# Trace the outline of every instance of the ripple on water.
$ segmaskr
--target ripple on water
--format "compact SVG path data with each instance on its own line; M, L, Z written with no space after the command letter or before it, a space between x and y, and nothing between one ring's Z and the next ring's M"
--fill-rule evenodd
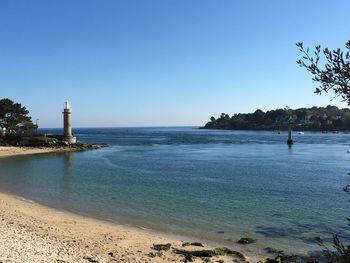
M346 152L350 147L350 135L310 133L295 137L295 146L288 148L285 141L286 134L278 135L272 132L214 131L198 130L190 128L122 128L120 129L93 129L75 130L75 134L80 140L99 143L106 143L112 146L100 150L75 154L69 157L62 155L22 157L15 160L1 160L0 188L15 193L20 193L25 198L87 214L116 221L121 220L153 229L158 229L184 233L217 241L237 240L243 236L251 236L259 241L253 245L261 248L272 247L276 249L292 247L304 251L313 251L318 247L313 245L313 239L320 236L328 240L338 231L344 232L344 239L348 241L346 224L348 197L340 189L350 181L346 173L350 171L349 156Z

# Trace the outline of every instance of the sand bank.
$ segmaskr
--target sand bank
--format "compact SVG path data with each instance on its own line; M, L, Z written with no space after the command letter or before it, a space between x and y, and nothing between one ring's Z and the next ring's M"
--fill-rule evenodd
M183 246L183 241L142 230L112 224L49 208L18 197L0 193L0 262L100 262L184 262L184 255L176 254L175 249L197 250L209 249L209 247ZM207 261L202 261L206 258L194 257L194 262L233 262L234 255L209 257ZM171 243L171 249L158 251L153 248L154 244L166 244ZM255 263L258 257L247 259Z
M51 147L23 147L17 146L19 147L9 146L0 146L0 158L15 156L20 155L38 154L51 153L73 152L91 150L100 149L98 148L106 147L106 145L94 144L93 144L78 142L78 143L65 146L66 145L58 145Z
M5 157L15 156L20 155L35 154L39 154L55 152L72 151L72 149L58 148L54 148L44 147L40 148L34 147L22 147L4 146L0 146L0 158Z

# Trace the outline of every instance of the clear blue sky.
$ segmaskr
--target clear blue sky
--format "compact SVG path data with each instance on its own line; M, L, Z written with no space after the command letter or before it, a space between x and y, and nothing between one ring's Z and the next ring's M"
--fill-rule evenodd
M294 43L301 41L311 47L318 44L332 48L343 47L346 40L350 39L350 1L252 0L239 1L227 0L105 0L101 1L77 0L5 0L0 2L0 95L21 102L29 109L33 119L39 118L40 127L61 127L63 102L67 99L72 103L75 127L117 126L203 125L212 115L216 116L223 112L230 114L253 111L258 108L265 110L289 106L293 108L316 105L323 106L329 104L346 107L338 98L330 102L331 95L318 96L313 93L315 85L311 80L311 76L294 62L301 56Z

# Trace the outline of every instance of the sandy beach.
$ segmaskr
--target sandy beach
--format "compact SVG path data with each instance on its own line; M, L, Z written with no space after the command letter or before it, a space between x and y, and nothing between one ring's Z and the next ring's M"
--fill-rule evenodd
M30 147L22 147L4 146L0 146L0 158L7 157L15 156L19 155L36 154L41 154L55 152L60 152L69 150L70 149L60 148L54 148L44 147L40 148ZM72 147L71 151L74 150Z
M176 249L196 250L211 249L210 247L184 246L182 241L155 234L145 231L112 224L49 208L21 198L0 193L0 262L131 262L184 262L184 255L174 253ZM232 262L236 260L241 263L243 260L234 255L207 257L193 257L194 262L205 262ZM154 249L154 244L170 244L170 249L158 250Z
M198 240L182 240L151 232L146 230L117 225L53 209L16 196L0 193L0 262L85 262L188 262L185 258L184 251L200 251L213 249L213 247L184 244L185 241L190 243ZM246 261L255 262L261 257L255 256L242 258L241 254L235 252L224 255L209 257L201 257L193 256L190 262L242 262ZM50 153L56 149L44 148L40 149L34 148L0 147L0 156L5 157L28 154ZM166 246L156 246L160 244Z

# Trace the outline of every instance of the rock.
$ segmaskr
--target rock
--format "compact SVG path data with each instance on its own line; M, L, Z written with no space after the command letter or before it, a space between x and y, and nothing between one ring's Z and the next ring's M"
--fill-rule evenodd
M147 254L148 256L153 258L158 256L159 257L160 257L164 254L160 251L156 252L151 252Z
M174 253L175 252L177 254L181 254L185 256L185 258L189 256L187 255L198 257L211 257L215 255L215 251L213 250L206 250L192 251L179 249L175 249Z
M191 254L187 254L185 255L184 256L184 262L193 262L194 260L192 255Z
M229 255L233 255L239 259L239 260L243 262L247 262L246 257L241 253L237 251L232 251L231 249L228 253Z
M181 254L185 256L190 255L196 257L202 257L206 258L216 256L223 256L228 255L233 256L243 262L246 262L246 260L245 256L241 253L237 251L234 251L224 247L220 248L216 248L211 250L195 250L193 251L180 249L176 249L173 251L177 254Z
M109 252L108 255L112 257L114 256L114 253L113 252Z
M249 237L242 237L241 239L237 241L237 243L242 244L249 244L254 243L257 241Z
M188 246L195 246L204 247L204 245L202 243L198 242L194 242L190 243L188 242L184 242L182 245L183 247Z
M84 256L83 259L84 259L91 263L98 263L98 261L88 256Z
M157 256L156 255L154 252L151 252L147 254L148 256L153 258Z
M204 247L204 245L202 243L198 242L193 242L189 245L195 246Z
M213 251L215 256L222 256L230 254L230 253L234 251L232 251L229 249L225 247L221 247L223 248L215 248Z
M159 251L167 251L171 248L171 244L169 243L165 244L154 244L152 248L153 249Z
M274 258L267 258L256 263L298 263L302 262L313 263L319 263L319 261L318 260L309 258L307 259L303 257L297 256L280 255Z
M265 249L264 247L264 251L270 254L281 255L285 254L284 253L284 251L282 250L278 250L274 248L269 247L266 247Z

